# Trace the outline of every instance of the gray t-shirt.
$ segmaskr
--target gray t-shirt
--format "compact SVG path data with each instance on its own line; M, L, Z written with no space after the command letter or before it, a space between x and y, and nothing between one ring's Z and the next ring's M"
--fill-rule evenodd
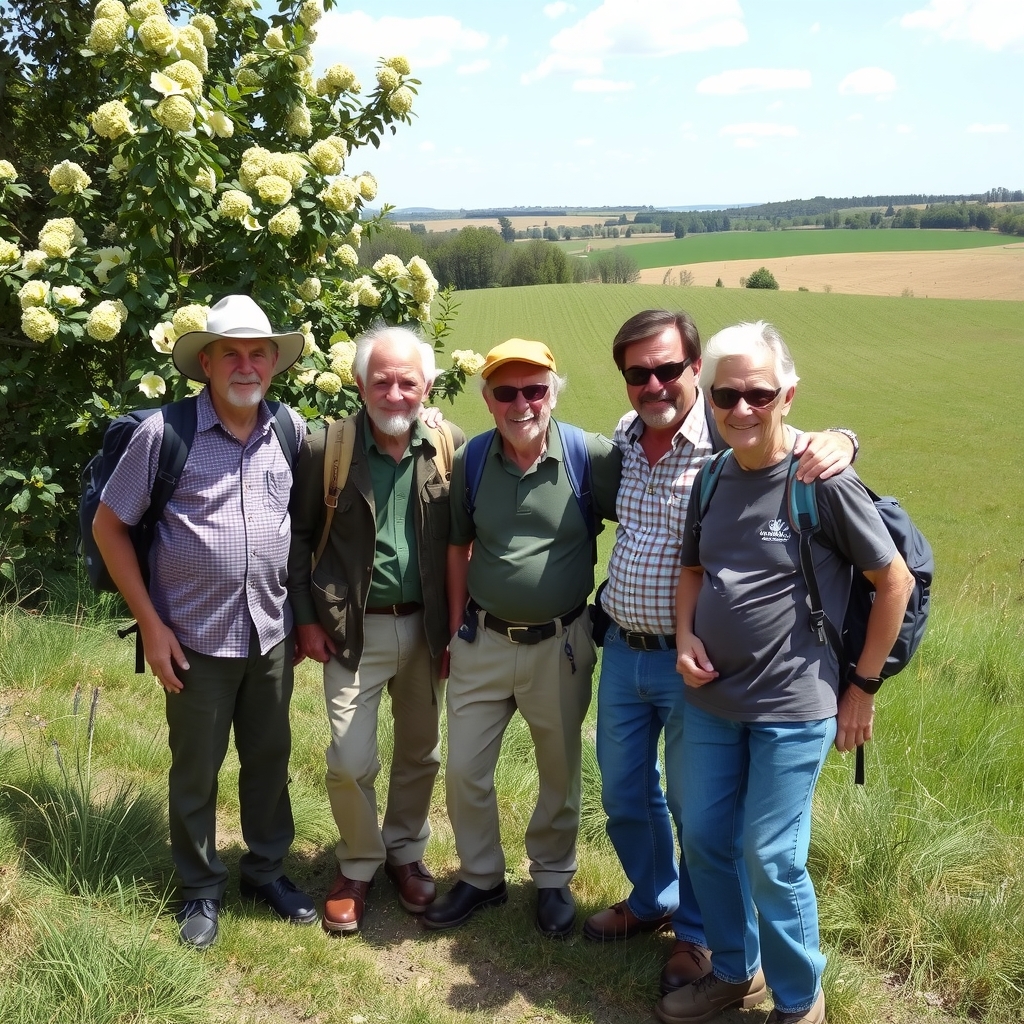
M799 536L790 527L786 506L786 486L790 459L763 470L745 471L730 457L723 470L701 527L699 545L693 533L699 502L690 501L681 555L683 566L703 565L705 572L697 604L694 629L719 677L701 688L686 687L686 700L710 713L735 721L816 721L836 715L839 667L829 645L820 645L809 625L810 601L799 563ZM813 543L815 572L825 612L836 625L842 624L849 595L853 569L874 570L890 564L897 550L856 473L849 468L833 478L815 484L822 531L831 544Z

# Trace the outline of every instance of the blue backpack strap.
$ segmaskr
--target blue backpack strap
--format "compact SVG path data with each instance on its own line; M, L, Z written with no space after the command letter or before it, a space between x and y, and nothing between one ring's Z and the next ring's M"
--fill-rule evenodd
M572 424L554 421L562 445L567 476L587 527L588 535L592 540L597 534L597 519L591 485L591 464L590 455L582 429Z
M707 512L711 499L718 484L722 472L731 454L731 447L718 452L702 466L694 482L693 488L696 492L698 503L697 507L698 511L693 528L695 538L699 541L702 521ZM693 497L691 492L691 502Z
M268 401L267 404L272 414L271 426L277 437L290 469L294 469L298 456L298 442L296 437L294 423L286 407L277 401Z
M468 440L465 446L465 484L464 507L471 520L475 510L475 501L481 482L485 466L486 456L497 430L493 429Z

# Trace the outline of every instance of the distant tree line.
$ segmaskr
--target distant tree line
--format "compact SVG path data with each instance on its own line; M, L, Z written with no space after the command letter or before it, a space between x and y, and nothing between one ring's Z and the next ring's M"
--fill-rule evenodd
M386 253L394 253L406 262L415 254L427 260L441 286L452 285L461 290L559 283L633 283L640 277L637 262L623 249L617 248L591 252L584 257L569 255L561 248L539 239L511 245L494 228L468 226L461 229L444 232L419 232L388 226L365 238L359 251L360 265L371 266Z

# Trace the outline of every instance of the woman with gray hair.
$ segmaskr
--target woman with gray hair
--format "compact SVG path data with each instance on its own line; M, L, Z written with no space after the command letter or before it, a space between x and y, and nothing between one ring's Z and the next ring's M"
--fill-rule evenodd
M703 357L699 384L708 388L716 425L729 446L711 500L701 509L702 470L695 482L684 531L677 599L677 667L687 687L680 772L686 783L681 819L684 852L712 951L712 974L663 997L655 1011L666 1024L706 1021L733 1007L758 1005L771 989L776 1005L769 1020L789 1024L820 1024L825 1017L816 899L807 869L812 796L828 749L851 750L871 738L874 683L897 636L914 580L853 469L816 483L819 514L827 543L815 545L815 571L827 616L842 622L854 570L863 572L876 588L864 650L855 665L842 665L808 627L809 596L800 565L798 535L789 525L786 497L796 431L785 423L799 381L790 352L773 326L760 321L727 328L710 339Z

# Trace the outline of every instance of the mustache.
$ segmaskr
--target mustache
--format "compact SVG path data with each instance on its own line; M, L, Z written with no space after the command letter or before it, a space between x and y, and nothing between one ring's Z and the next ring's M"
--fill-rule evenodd
M663 390L655 395L645 394L640 398L640 404L649 404L669 400L669 395L667 390Z
M250 375L240 375L236 374L231 376L229 379L229 383L234 384L241 384L262 383L258 375L254 374Z

